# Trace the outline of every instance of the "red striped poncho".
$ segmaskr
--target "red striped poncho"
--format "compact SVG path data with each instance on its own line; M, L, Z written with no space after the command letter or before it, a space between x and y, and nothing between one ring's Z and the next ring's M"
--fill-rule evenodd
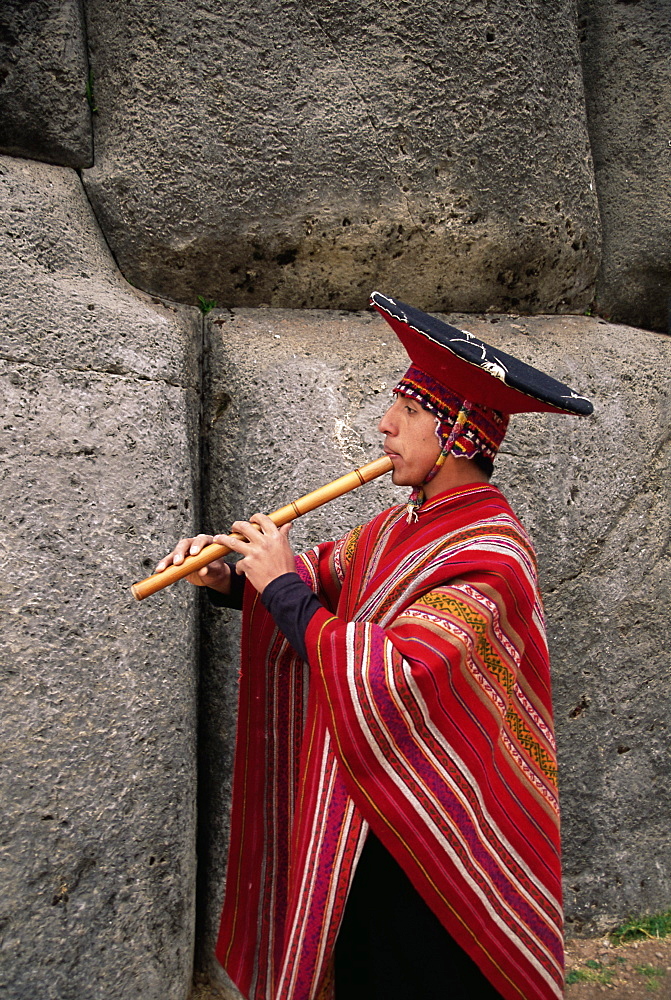
M548 1000L562 997L563 961L559 826L549 667L535 556L528 537L497 487L479 484L444 492L420 507L418 523L407 524L405 507L392 508L338 542L321 545L297 559L298 570L325 604L311 619L306 636L309 665L297 658L251 588L246 588L239 713L227 882L216 956L249 1000L304 1000L333 997L332 953L357 858L370 825L444 925L506 1000Z

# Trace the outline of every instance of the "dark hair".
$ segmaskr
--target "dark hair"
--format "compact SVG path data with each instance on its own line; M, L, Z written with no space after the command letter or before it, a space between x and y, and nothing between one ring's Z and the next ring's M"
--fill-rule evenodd
M494 464L492 460L480 452L478 451L473 456L471 460L488 478L491 478L494 468Z

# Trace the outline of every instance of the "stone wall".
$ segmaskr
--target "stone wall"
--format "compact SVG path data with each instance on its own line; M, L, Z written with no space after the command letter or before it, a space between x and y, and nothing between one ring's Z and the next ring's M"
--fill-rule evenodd
M85 186L124 274L141 287L194 304L201 293L227 306L363 308L372 287L384 287L427 308L581 310L591 302L599 257L600 229L585 117L578 43L572 0L557 3L419 4L410 9L403 0L299 4L265 0L250 7L225 7L213 0L197 5L136 0L118 6L102 0L88 0L88 18L96 91L96 163L84 176Z
M200 323L184 307L167 307L131 290L113 264L75 171L16 158L0 157L0 201L3 219L0 249L0 406L2 410L2 453L0 459L2 687L0 861L0 994L4 999L184 1000L190 983L194 938L196 691L194 599L183 589L152 606L137 605L127 589L177 537L191 530L197 497L196 354L201 338Z
M671 242L669 222L671 218L671 49L668 43L671 32L671 6L656 0L579 0L582 52L589 128L603 230L603 250L596 294L596 310L621 322L671 332L669 313L671 301Z
M93 162L93 139L90 104L87 100L87 89L92 83L89 73L86 32L81 0L3 0L0 10L0 152L73 167L90 167Z
M182 535L283 503L377 454L376 424L404 356L381 318L358 310L374 287L429 309L469 311L450 318L594 396L597 414L588 421L532 416L515 420L499 461L499 480L530 529L539 549L552 646L562 771L567 914L571 932L598 931L630 913L669 907L669 803L664 771L669 749L664 649L669 613L669 339L579 313L594 299L608 317L666 330L669 157L656 155L665 124L664 5L583 3L531 4L329 4L261 3L251 13L214 2L11 0L0 8L0 353L3 435L0 455L2 682L0 993L7 1000L186 1000L196 939L209 972L223 877L235 699L235 615L208 610L183 583L138 605L127 590ZM296 547L340 532L398 496L388 482L379 480L295 525ZM199 928L195 906L197 739L200 743ZM199 295L224 305L205 320L195 306Z
M382 287L425 308L566 313L595 309L611 320L667 331L671 287L669 177L670 173L668 39L671 12L656 0L542 3L416 5L410 10L402 0L380 6L371 0L305 5L267 0L250 10L207 2L133 0L118 6L104 0L8 0L0 11L0 151L81 168L100 224L125 276L139 287L195 306L199 294L228 306L362 308L371 287Z

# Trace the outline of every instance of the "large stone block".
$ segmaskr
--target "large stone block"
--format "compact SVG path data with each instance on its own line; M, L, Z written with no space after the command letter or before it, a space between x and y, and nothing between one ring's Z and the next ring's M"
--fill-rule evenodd
M669 339L585 317L452 316L452 320L495 345L549 371L594 398L596 413L589 420L549 414L515 416L498 460L496 479L530 530L538 550L549 624L561 766L568 927L572 932L600 930L631 912L668 907L671 897L671 803L665 771L669 753L668 656L671 568L668 557L669 463L668 369ZM381 438L375 427L407 358L383 320L378 315L263 310L212 313L206 418L209 471L203 526L208 530L225 528L235 517L274 509L380 453ZM237 677L236 613L207 609L204 649L202 737L204 746L203 931L201 964L220 981L212 956L222 894ZM295 522L291 542L299 549L338 535L407 495L384 477Z
M113 264L74 170L3 157L0 161L0 308L0 403L3 431L0 468L2 667L0 870L0 994L7 1000L184 1000L189 991L194 931L195 847L195 646L193 606L188 593L176 590L159 602L137 605L128 589L192 522L196 462L194 351L201 329L191 310L166 308L129 288Z
M575 12L573 1L420 4L410 8L403 0L301 4L265 0L252 6L131 0L121 5L89 0L87 8L91 60L96 80L96 163L83 177L96 214L125 275L142 288L194 304L199 293L227 306L363 308L370 288L378 286L427 308L580 311L592 300L600 246L599 219L586 126Z
M669 330L669 310L671 302L671 50L669 43L671 28L670 5L653 0L614 3L610 0L580 0L583 60L588 118L603 226L603 260L597 287L597 309L614 320L657 330Z
M90 106L87 100L87 83L90 87L84 19L81 0L4 0L0 6L0 152L73 167L87 167L93 164L93 141Z

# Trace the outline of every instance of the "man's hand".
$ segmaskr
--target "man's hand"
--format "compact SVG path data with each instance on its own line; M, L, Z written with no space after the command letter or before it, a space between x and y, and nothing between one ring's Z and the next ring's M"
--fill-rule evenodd
M225 594L230 594L231 567L221 558L216 560L197 571L188 575L184 579L197 586L206 586ZM216 540L212 535L200 534L196 537L181 539L170 553L159 562L155 568L154 573L160 572L172 564L181 565L187 555L197 555L207 545L215 541L219 541L222 536L217 536Z
M295 557L287 538L291 526L291 522L278 528L270 518L263 514L256 514L248 521L235 521L231 528L245 537L241 539L228 535L216 535L213 540L220 544L224 544L243 556L235 565L236 573L243 573L260 594L273 579L286 573L295 572Z

